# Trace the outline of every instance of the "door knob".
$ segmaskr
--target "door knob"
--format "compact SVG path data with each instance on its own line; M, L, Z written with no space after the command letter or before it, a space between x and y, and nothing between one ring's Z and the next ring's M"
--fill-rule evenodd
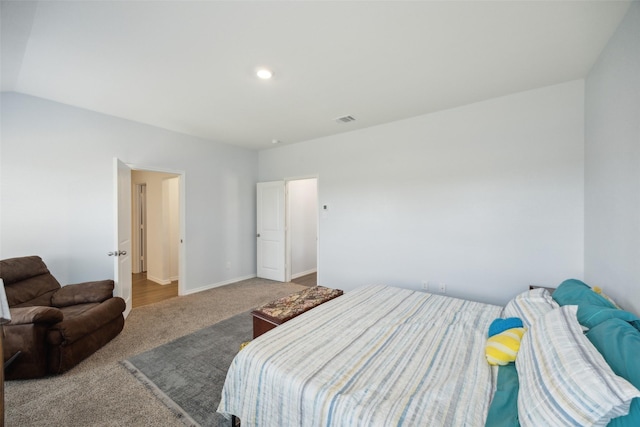
M259 238L261 236L260 233L256 233L258 234L255 236Z
M122 256L127 254L127 252L125 251L115 251L113 252L108 252L108 256Z

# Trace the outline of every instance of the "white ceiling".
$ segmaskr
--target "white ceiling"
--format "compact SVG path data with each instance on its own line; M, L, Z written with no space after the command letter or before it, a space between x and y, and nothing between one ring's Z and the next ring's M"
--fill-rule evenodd
M257 149L270 148L272 139L293 143L433 112L499 96L585 77L629 6L629 1L475 1L53 1L31 2L2 1L2 90L24 93L216 141ZM261 81L254 76L257 66L268 66L276 74L271 81ZM337 124L335 117L352 115L358 120L348 124Z

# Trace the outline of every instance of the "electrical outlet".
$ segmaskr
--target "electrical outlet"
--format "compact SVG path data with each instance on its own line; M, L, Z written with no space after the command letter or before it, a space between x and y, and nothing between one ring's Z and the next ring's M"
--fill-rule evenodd
M428 286L428 282L427 280L423 280L422 283L422 289L426 291L428 291L429 287Z
M439 291L440 293L445 294L446 292L446 284L444 282L440 282L438 283Z
M231 268L231 261L227 261L226 264L226 268L229 269Z

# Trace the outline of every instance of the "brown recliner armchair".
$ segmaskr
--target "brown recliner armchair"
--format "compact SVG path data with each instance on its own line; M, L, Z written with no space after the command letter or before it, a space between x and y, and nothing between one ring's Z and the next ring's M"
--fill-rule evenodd
M5 379L21 379L42 377L48 374L60 374L72 368L118 335L123 328L125 304L123 298L113 297L114 281L108 280L82 283L61 287L58 281L53 277L40 257L31 256L0 260L0 277L3 281L11 315L11 322L3 326L4 338L4 362L18 354L5 370Z

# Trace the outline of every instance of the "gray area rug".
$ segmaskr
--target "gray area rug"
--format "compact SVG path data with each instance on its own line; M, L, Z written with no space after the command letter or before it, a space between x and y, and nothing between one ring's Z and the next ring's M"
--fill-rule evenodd
M245 312L120 362L128 369L160 399L170 409L188 425L207 427L230 427L232 423L216 412L227 371L241 344L252 339L252 318L250 312Z

